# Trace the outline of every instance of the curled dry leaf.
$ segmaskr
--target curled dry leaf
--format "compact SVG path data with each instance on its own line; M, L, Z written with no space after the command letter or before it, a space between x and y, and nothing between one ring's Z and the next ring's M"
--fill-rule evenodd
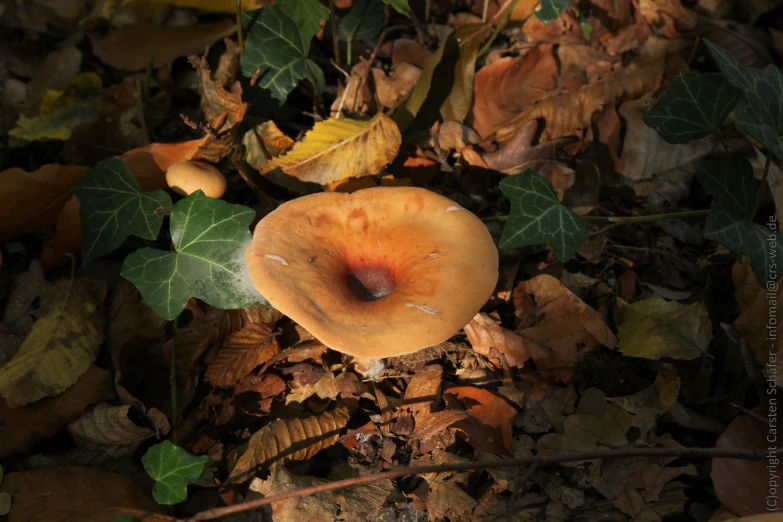
M120 28L103 37L92 36L93 53L106 64L124 71L142 71L151 62L155 68L165 66L176 58L202 52L214 43L236 31L236 25L232 19L215 23L171 26L131 25Z
M6 241L20 234L35 233L44 228L52 227L56 223L58 215L70 197L72 186L87 169L85 167L56 165L46 165L35 171L30 173L18 168L13 168L0 172L3 182L0 188L0 200L4 201L0 209L0 241Z
M499 141L508 141L522 124L533 119L544 118L545 127L540 138L542 142L566 136L584 137L588 129L592 114L606 104L612 103L623 97L636 98L648 92L657 90L661 83L667 64L667 51L666 44L651 38L645 45L636 60L616 74L596 84L574 91L551 96L524 111L501 125L496 132L496 136Z
M205 57L190 56L188 62L197 70L198 78L198 87L201 98L201 107L207 122L211 128L218 132L224 132L232 128L244 119L247 108L247 103L243 103L241 93L228 92L219 81L212 79L210 70Z
M325 184L349 178L375 175L395 158L401 144L401 133L392 119L380 113L369 121L363 121L347 119L331 119L317 123L293 149L283 156L274 159L263 165L263 174L278 169L302 181Z
M532 120L523 124L510 140L502 143L498 151L484 154L483 158L488 168L512 175L516 174L530 168L548 177L551 176L552 167L555 163L558 156L558 151L576 141L576 138L570 137L558 138L535 146L531 145L537 134L539 125L537 120ZM557 193L561 200L561 194Z
M394 68L388 77L383 70L378 68L373 68L372 73L375 84L378 100L382 106L389 108L394 107L403 98L407 95L416 83L421 75L421 69L414 65L407 63L402 63Z
M72 385L85 373L97 356L103 337L103 300L106 290L104 284L85 278L70 281L65 279L56 282L47 301L46 312L37 320L17 353L0 371L0 392L11 407L21 406L45 397L57 395Z
M247 163L257 170L261 169L262 165L272 158L277 157L287 152L294 145L294 141L280 130L272 120L260 124L246 132L242 141L246 148L247 155L246 158Z
M84 449L92 450L99 449L114 457L126 457L131 455L140 443L156 435L155 430L135 424L128 416L131 406L127 405L119 406L113 406L103 403L84 413L81 417L69 424L67 428L77 446Z
M497 367L503 367L503 358L509 366L521 368L530 358L525 341L517 334L500 326L499 321L484 313L479 313L463 328L473 349L477 352L492 360Z
M245 480L259 469L272 469L288 460L302 460L312 458L315 454L337 442L349 419L348 408L339 408L317 416L308 417L301 419L277 419L252 435L247 449L237 461L230 475L229 479Z
M129 478L118 474L79 466L64 466L11 473L7 475L0 486L0 491L12 495L13 509L4 520L8 522L28 522L34 520L45 520L49 522L64 522L76 520L83 522L110 522L121 515L126 515L131 511L141 516L145 522L171 522L176 519L160 514L160 507Z
M356 398L366 393L370 393L370 388L359 380L355 373L348 372L340 373L336 378L332 372L327 372L318 381L315 385L307 384L295 390L286 396L286 404L293 402L303 402L314 394L323 399L334 399L340 396L344 398Z
M231 333L218 353L217 357L208 365L205 375L205 379L216 387L232 387L256 367L266 362L280 352L277 339L268 325L257 323L249 323L241 329Z
M41 441L53 436L70 423L81 415L88 405L101 403L115 398L114 384L110 373L93 365L78 379L74 385L55 397L47 398L26 406L15 408L9 407L5 401L0 398L0 458L7 458L26 451Z

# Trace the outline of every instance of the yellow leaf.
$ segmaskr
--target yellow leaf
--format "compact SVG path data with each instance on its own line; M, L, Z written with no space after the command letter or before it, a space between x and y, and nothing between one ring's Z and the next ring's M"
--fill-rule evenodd
M291 151L284 155L266 163L263 168L263 174L278 167L287 174L303 181L318 183L323 185L344 179L375 175L395 158L401 144L401 133L392 119L380 113L372 119L367 121L347 119L331 119L317 123Z
M20 116L16 127L9 132L9 136L22 140L32 141L41 140L66 140L70 137L72 129L79 124L96 120L98 116L97 100L102 92L102 83L100 77L94 73L86 73L75 77L63 91L47 91L41 102L39 115L32 118Z
M698 302L687 305L655 297L628 305L625 301L619 298L620 316L618 335L619 341L617 347L624 355L652 359L659 359L665 357L682 360L687 360L696 358L706 351L712 338L712 327L704 302Z
M103 338L103 314L102 307L105 290L104 284L85 278L74 280L60 280L53 287L46 304L46 312L37 320L17 353L0 371L0 392L10 407L15 408L62 392L74 384L96 358Z

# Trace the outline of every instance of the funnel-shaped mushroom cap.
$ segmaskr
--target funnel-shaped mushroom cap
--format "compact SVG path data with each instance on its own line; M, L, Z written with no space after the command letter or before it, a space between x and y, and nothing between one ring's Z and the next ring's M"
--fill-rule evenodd
M246 256L251 278L259 292L277 309L301 325L328 347L352 355L377 358L407 354L445 341L467 324L492 295L498 278L498 254L489 232L478 218L449 199L423 188L383 188L363 189L352 194L321 193L298 198L282 205L259 222Z

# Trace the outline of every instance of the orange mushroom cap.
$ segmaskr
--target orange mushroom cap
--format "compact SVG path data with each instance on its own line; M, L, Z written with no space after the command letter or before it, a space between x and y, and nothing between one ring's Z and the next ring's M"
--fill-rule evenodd
M409 187L364 189L353 193L317 193L287 202L263 218L256 226L253 239L246 253L251 280L270 304L302 326L329 348L355 356L380 358L407 354L446 341L471 320L493 293L498 279L498 253L490 234L478 218L449 199L425 189Z

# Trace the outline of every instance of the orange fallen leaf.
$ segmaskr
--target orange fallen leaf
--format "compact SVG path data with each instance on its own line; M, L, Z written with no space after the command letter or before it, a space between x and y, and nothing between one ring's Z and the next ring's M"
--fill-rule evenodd
M444 394L455 395L462 403L470 415L479 421L491 440L496 444L501 445L512 453L512 424L517 411L503 399L485 389L469 386L451 386L444 389Z
M87 169L83 167L51 164L42 167L31 174L19 168L13 168L0 172L0 177L3 181L0 190L0 199L3 203L0 207L0 243L21 234L36 233L43 229L54 225L60 212L70 197L72 186Z
M145 522L168 522L176 519L160 514L160 507L129 478L119 474L80 466L63 466L11 473L6 475L0 487L0 492L10 493L12 500L12 509L4 520L8 522L28 522L34 520L50 522L64 522L78 520L82 522L111 522L117 517L132 511L139 513Z
M151 62L155 68L165 66L176 58L202 52L207 48L224 37L231 35L237 29L234 20L225 20L217 23L172 26L154 25L131 25L119 28L104 37L92 36L93 53L106 64L124 71L138 71L144 69Z
M10 408L4 399L0 399L0 457L6 458L26 451L39 442L53 436L68 424L78 418L88 405L95 404L110 400L115 396L114 383L110 373L93 365L77 381L74 385L55 397L50 397L22 407Z
M216 359L211 362L207 368L205 375L206 380L215 386L224 387L233 386L254 369L279 353L280 349L276 338L272 334L272 329L264 324L250 323L243 328L230 334L226 340L225 344L219 351Z

